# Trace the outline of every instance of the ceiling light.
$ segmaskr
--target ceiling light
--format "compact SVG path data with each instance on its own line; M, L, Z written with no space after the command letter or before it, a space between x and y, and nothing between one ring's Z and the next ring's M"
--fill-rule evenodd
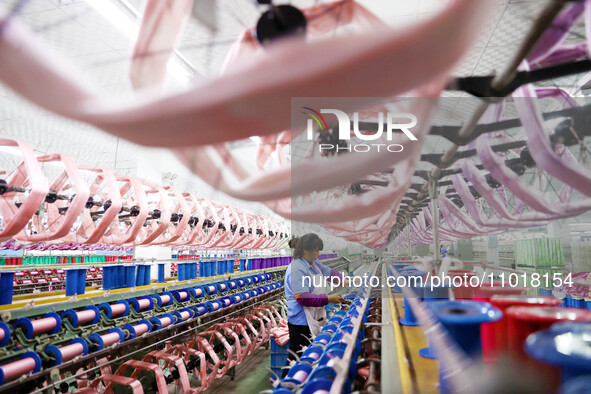
M87 3L133 42L136 42L139 32L139 25L133 20L119 7L110 0L86 0ZM167 65L167 70L172 77L183 87L187 86L192 81L192 73L186 70L186 69L178 60L173 57L171 57Z

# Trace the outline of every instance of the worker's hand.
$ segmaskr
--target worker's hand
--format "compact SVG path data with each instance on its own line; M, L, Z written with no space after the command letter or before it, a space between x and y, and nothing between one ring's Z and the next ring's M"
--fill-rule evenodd
M334 303L336 304L344 302L344 299L342 295L340 294L331 294L333 295L328 295L328 302L330 303Z

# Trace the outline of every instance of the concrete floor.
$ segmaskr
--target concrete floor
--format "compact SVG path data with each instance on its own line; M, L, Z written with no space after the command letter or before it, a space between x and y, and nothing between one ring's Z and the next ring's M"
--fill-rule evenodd
M208 393L225 394L236 393L259 393L266 390L274 390L270 380L271 374L270 370L271 362L270 350L261 348L256 351L244 360L244 362L237 367L235 379L232 381L230 377L225 376L214 383L211 388L206 391Z

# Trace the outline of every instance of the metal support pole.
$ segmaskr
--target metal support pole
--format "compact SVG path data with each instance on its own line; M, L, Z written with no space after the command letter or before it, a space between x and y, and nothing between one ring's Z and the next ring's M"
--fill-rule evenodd
M410 222L410 215L408 215L407 218L407 229L408 247L408 254L409 258L412 257L411 239Z
M432 205L433 221L433 227L434 253L434 259L437 266L441 259L439 245L438 227L439 223L439 214L437 202L438 192L438 178L430 176L429 179L429 192L431 200Z

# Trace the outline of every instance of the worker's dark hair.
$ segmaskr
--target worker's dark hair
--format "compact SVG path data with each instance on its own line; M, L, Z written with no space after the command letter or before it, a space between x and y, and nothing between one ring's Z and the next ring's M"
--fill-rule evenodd
M297 241L300 238L294 237L289 240L288 245L290 249L294 249Z
M296 238L294 252L294 258L303 258L304 250L308 251L323 250L323 242L317 234L313 233L308 233L301 237Z

